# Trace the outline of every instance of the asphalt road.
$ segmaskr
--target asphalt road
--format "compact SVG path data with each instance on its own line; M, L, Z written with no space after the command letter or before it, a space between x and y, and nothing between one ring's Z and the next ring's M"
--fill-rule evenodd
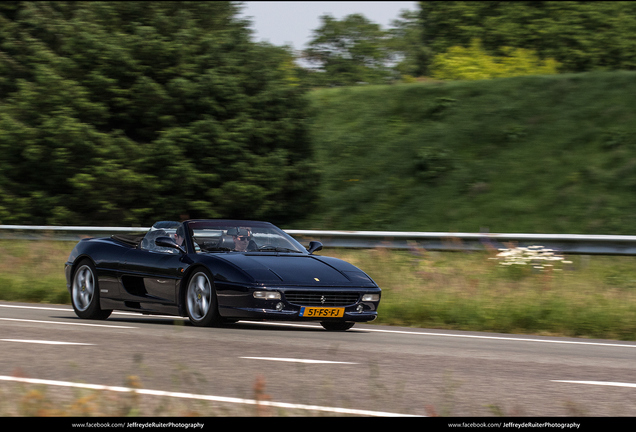
M0 302L0 399L17 386L36 385L51 389L51 394L74 387L115 386L111 391L126 391L128 376L138 376L138 390L150 402L154 398L179 401L181 405L205 403L230 415L252 415L255 409L267 409L271 415L352 415L537 416L636 416L636 342L631 342L401 328L359 324L347 332L327 332L316 323L298 324L241 322L220 328L197 328L180 318L152 317L116 312L105 322L77 319L70 306ZM254 405L256 399L267 401L267 405Z

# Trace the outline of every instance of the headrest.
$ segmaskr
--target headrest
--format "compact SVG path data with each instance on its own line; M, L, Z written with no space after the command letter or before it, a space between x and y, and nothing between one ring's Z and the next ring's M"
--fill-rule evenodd
M227 234L227 235L236 236L251 236L251 234L250 230L246 228L236 227L237 228L232 228L228 229Z

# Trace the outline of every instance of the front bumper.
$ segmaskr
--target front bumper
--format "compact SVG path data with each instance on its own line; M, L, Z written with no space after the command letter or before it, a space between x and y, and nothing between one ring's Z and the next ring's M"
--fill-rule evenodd
M343 317L335 318L304 317L300 316L300 308L297 310L283 310L260 308L236 308L220 307L219 311L221 316L229 318L261 320L294 321L338 321L365 322L374 321L377 317L377 312L359 312L355 311L349 312L345 311Z
M296 287L274 288L264 288L269 292L281 292L281 299L270 299L254 298L254 291L263 291L264 287L250 288L240 293L235 291L231 294L217 287L217 297L219 301L219 313L223 318L263 320L298 321L334 321L367 322L375 320L380 300L374 301L363 301L363 294L381 294L381 290L377 288L328 288L323 291L328 298L330 292L338 293L357 294L357 300L341 304L318 304L300 303L296 301L291 301L285 293L303 291L307 293L316 293L315 289L304 289ZM343 308L343 316L335 317L313 317L301 316L302 307L325 308Z

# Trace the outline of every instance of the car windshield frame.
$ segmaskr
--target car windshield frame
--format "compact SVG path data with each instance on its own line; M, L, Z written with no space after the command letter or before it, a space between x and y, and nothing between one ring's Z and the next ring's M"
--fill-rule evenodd
M303 245L281 229L269 222L242 220L192 220L184 222L189 242L195 253L215 253L224 252L247 253L291 253L308 255L309 253ZM249 231L249 248L245 251L238 251L234 249L233 236L244 234Z

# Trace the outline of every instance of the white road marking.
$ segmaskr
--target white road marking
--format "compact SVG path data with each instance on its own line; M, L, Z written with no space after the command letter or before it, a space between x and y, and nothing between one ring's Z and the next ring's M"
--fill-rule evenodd
M625 344L606 342L570 341L562 340L538 339L515 337L476 335L472 335L445 333L439 333L399 330L378 329L368 327L363 329L358 329L354 328L347 331L350 332L372 332L428 336L445 337L468 338L478 339L501 340L526 342L564 344L617 347L632 348L636 348L636 344ZM320 325L305 324L281 322L257 322L261 325L278 326L323 329ZM0 304L0 307L8 307L38 309L47 310L68 311L73 309L52 308L36 306L28 306ZM117 312L113 313L123 314L142 315L137 313ZM179 318L181 317L165 316L168 318Z
M14 305L0 304L0 307L11 308L31 309L42 310L46 310L64 312L73 312L73 309L67 308L62 308L48 307L38 306ZM120 315L145 316L151 316L155 318L159 318L160 317L164 318L179 319L188 319L183 317L164 315L145 315L141 313L135 312L114 311L113 314Z
M363 329L353 329L347 331L361 331L395 333L417 335L434 336L447 337L468 338L481 339L500 340L526 342L544 343L567 344L583 345L604 346L619 347L636 348L636 344L624 344L614 343L596 342L574 341L558 340L538 339L514 337L493 336L475 335L451 334L433 333L427 332L405 331L394 330L372 329L367 328Z
M117 386L110 386L62 381L14 377L8 376L0 376L0 381L16 382L41 385L48 385L75 388L80 388L96 390L102 390L118 392L132 392L143 395L171 397L175 398L205 400L218 402L268 406L279 408L307 410L343 414L369 416L394 417L422 417L398 413L351 409L335 407L329 407L314 405L297 404L228 397L177 392L173 392L145 389L140 389Z
M37 340L15 339L0 339L0 341L9 342L29 343L38 344L62 345L93 345L95 344L87 343L69 342L55 341Z
M312 364L349 364L353 365L359 363L336 361L315 360L307 359L284 358L266 357L239 357L244 359L263 360L277 361L286 362L292 362Z
M623 387L636 388L636 383L627 383L615 382L593 381L586 381L564 380L550 380L553 382L567 383L580 384L594 385L609 386Z
M59 308L48 307L36 306L11 305L6 304L0 304L0 307L11 308L32 309L44 310L63 311L69 311L69 309Z
M0 320L8 321L23 322L39 323L46 324L74 325L79 326L102 327L110 328L129 329L133 329L138 327L124 326L113 325L99 324L81 323L69 322L53 321L33 320L28 319L6 318L0 318Z
M412 335L446 337L467 338L481 339L500 340L543 343L568 344L589 345L636 348L636 344L627 344L596 342L574 341L539 339L513 337L476 335L472 335L445 333L436 333L417 331L393 330L379 329L367 327L363 329L358 329L354 328L347 331L350 332L374 332ZM259 322L260 325L283 326L289 326L309 328L323 328L318 325L287 323Z

